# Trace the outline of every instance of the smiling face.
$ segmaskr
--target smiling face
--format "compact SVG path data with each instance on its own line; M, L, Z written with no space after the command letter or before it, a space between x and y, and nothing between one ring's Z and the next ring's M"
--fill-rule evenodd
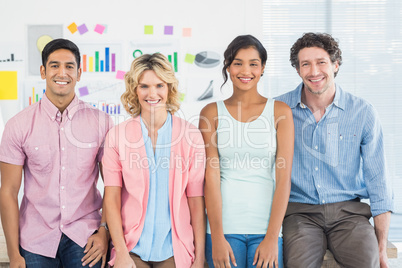
M70 50L64 49L59 49L50 54L46 64L46 69L43 65L40 67L41 77L42 79L46 79L46 91L45 93L49 100L57 106L56 103L65 102L69 103L74 98L75 92L75 87L76 83L80 80L81 73L81 69L77 66L76 59L74 55Z
M321 95L327 92L331 94L335 92L334 72L338 71L339 66L338 62L332 63L329 55L324 49L317 47L308 47L300 50L298 54L299 63L298 74L303 79L304 89L312 94L317 95Z
M248 48L238 50L237 54L227 70L229 73L235 90L244 90L257 89L257 85L264 70L264 66L263 66L258 52L253 46Z
M140 106L141 106L141 113L151 113L162 112L167 113L166 106L166 101L167 103L169 89L168 88L168 84L160 79L153 70L145 70L139 79L139 83L136 89Z

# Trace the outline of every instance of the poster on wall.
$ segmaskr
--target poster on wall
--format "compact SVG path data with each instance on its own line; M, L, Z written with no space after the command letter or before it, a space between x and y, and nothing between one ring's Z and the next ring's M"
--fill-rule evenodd
M80 49L81 58L81 62L80 66L82 70L83 78L100 77L114 77L117 71L123 68L122 56L123 58L122 45L117 43L77 43L77 45Z
M27 42L28 48L28 74L38 76L40 75L40 67L42 64L41 54L43 49L47 43L54 39L59 38L63 38L63 25L28 25L28 38Z

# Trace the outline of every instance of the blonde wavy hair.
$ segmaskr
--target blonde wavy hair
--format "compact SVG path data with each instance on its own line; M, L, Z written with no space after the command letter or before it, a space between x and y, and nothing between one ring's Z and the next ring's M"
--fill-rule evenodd
M137 58L132 62L130 70L125 75L125 79L126 91L122 94L121 99L123 105L128 114L134 117L138 116L141 112L141 108L136 90L143 73L148 70L154 71L158 77L168 85L168 98L166 104L167 110L174 114L180 107L179 99L178 82L177 78L175 76L174 70L172 65L164 55L160 53L155 53L153 54L144 54Z

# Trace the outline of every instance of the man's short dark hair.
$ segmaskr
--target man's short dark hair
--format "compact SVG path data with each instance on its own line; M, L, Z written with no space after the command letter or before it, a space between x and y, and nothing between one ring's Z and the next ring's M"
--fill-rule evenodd
M79 48L72 41L65 39L59 38L61 39L55 39L49 42L44 48L42 52L42 64L46 69L46 65L49 55L55 51L61 49L65 49L71 51L74 55L76 59L77 67L80 68L80 55Z

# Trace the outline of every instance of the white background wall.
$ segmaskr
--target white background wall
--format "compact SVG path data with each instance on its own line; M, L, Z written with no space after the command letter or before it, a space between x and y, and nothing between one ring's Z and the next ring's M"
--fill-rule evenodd
M95 1L91 0L72 0L66 1L44 0L35 1L23 0L0 0L0 48L21 46L24 52L23 63L17 64L0 64L0 71L18 71L19 100L0 100L0 115L5 123L23 108L23 100L26 80L40 80L39 76L35 77L28 75L28 50L27 25L38 25L63 24L64 37L71 40L78 44L89 42L115 42L127 45L130 41L143 38L180 38L180 52L194 54L203 50L213 50L223 52L231 40L239 34L251 34L262 40L262 0L226 0L222 1L206 0L202 1L188 0L176 0L172 1L154 0L141 1L125 0L108 1L104 0ZM196 116L206 103L202 102L183 103L182 108L183 112L186 116ZM73 21L78 25L85 23L89 29L88 33L82 35L78 33L72 34L67 28ZM189 66L181 64L186 67L181 75L180 81L184 86L189 85L187 76L191 78L197 76ZM97 23L107 25L107 32L102 35L93 32L93 28ZM163 36L163 27L166 25L174 26L174 35L169 37ZM154 36L144 36L144 25L154 25ZM191 37L182 38L182 28L193 28ZM124 67L127 71L132 60L131 54L127 54ZM216 68L214 76L221 77L220 68ZM215 83L215 91L219 90L220 83ZM99 183L98 188L103 192L103 184ZM230 95L230 86L226 86L229 91L225 92ZM83 73L82 81L87 74ZM79 81L77 87L81 86Z

